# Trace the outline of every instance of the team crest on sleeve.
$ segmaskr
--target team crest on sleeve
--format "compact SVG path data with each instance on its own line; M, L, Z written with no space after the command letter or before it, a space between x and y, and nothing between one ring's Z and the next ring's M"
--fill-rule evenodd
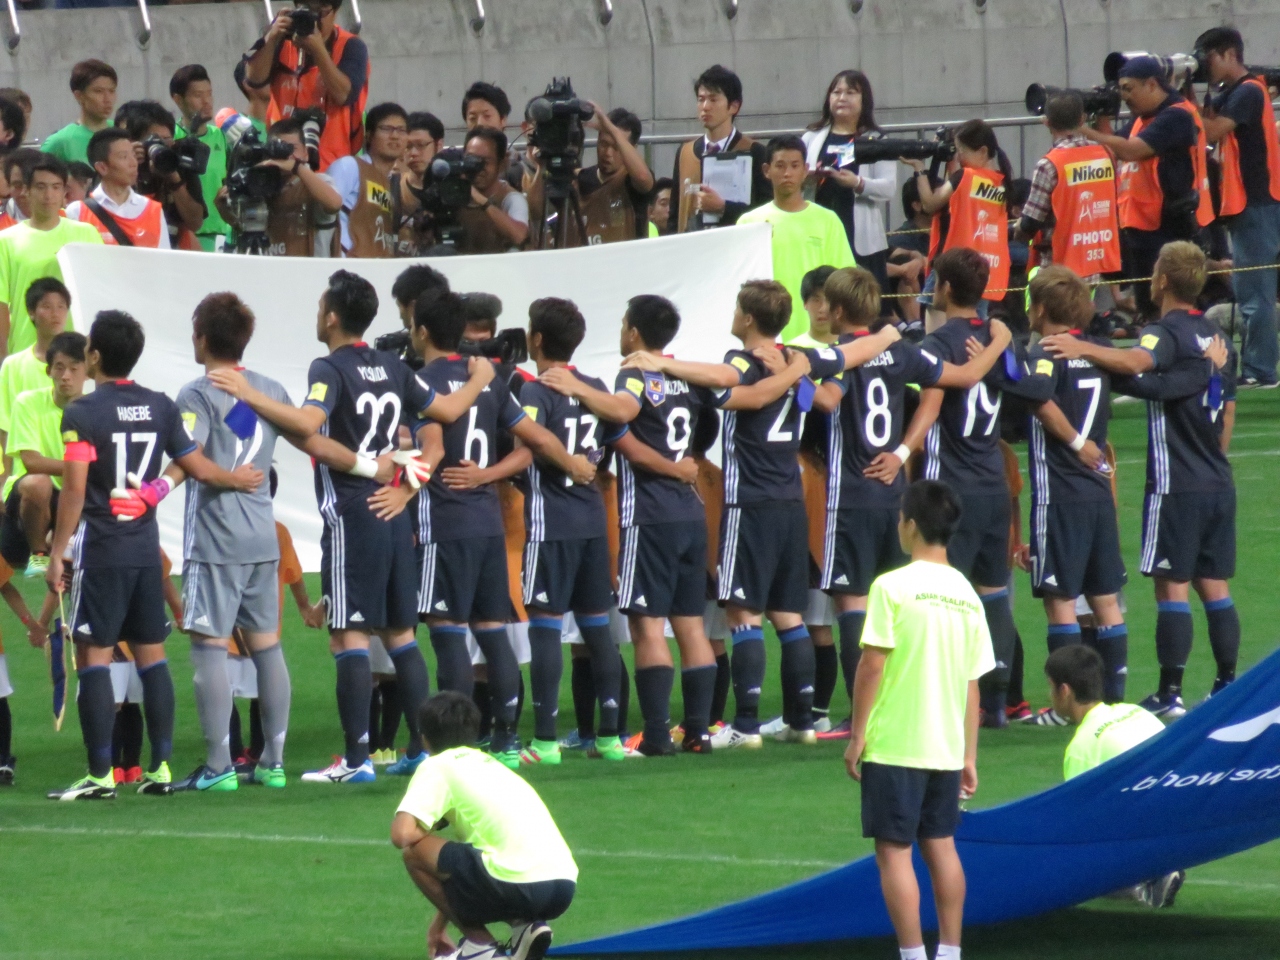
M1159 340L1157 336L1153 334L1147 334L1142 336L1139 342L1140 346L1149 350L1154 349L1158 344Z
M646 373L645 375L645 394L650 403L657 407L664 401L666 394L666 379L661 373Z
M532 405L528 405L523 407L524 412L530 419L536 423L538 418L538 407Z
M635 377L631 377L626 380L624 385L626 390L638 398L643 394L644 387L641 381Z
M744 374L750 369L750 363L744 357L736 356L730 360L730 365L734 367Z
M181 417L182 421L186 430L189 435L193 434L195 429L197 416L194 412L182 412Z
M74 443L79 442L78 432L74 430L67 430L62 433L62 439L64 443Z
M1052 375L1054 367L1052 361L1042 358L1037 361L1035 374L1040 375Z
M327 392L327 384L320 382L313 384L307 398L309 400L320 402L324 402Z

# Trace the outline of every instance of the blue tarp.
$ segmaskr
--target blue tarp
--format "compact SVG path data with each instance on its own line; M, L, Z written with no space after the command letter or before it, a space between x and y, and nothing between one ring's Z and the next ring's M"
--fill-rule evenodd
M965 923L984 924L1031 916L1087 901L1113 890L1238 852L1280 837L1280 655L1277 651L1220 694L1175 722L1158 736L1086 774L1041 793L991 809L964 814L956 839L968 881ZM558 948L552 953L567 956L751 947L833 941L892 934L873 856L770 893L679 920ZM928 876L916 852L926 930L936 927Z

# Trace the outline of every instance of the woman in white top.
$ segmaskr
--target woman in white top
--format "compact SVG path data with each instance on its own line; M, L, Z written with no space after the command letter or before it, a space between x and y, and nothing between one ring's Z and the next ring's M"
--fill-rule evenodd
M873 273L884 287L887 283L888 251L884 205L897 195L897 163L891 159L863 166L854 162L855 140L879 137L880 133L874 117L874 98L868 78L859 70L840 71L830 83L823 106L821 118L809 127L803 137L808 149L807 162L816 179L815 202L835 212L844 224L857 264Z

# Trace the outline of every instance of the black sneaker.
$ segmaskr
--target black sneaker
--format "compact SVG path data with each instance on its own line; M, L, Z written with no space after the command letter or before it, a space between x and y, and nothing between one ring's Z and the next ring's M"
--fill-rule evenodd
M16 762L16 758L12 757L8 757L0 759L0 786L12 786L14 781Z
M646 757L674 756L678 753L675 745L668 734L664 742L655 743L646 738L642 738L636 748L639 753Z
M700 754L710 754L712 750L711 736L708 732L704 732L695 736L685 735L682 742L682 749L685 753Z

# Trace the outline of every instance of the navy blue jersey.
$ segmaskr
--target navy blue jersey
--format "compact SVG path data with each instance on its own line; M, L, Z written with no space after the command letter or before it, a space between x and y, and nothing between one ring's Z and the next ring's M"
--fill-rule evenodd
M1038 343L1029 349L1023 379L1008 385L1008 390L1037 404L1053 400L1074 428L1101 449L1105 447L1110 410L1110 374L1085 359L1069 360L1052 356ZM1048 433L1039 420L1031 416L1029 436L1029 471L1033 502L1040 504L1112 500L1110 475L1086 466L1071 448ZM1109 341L1084 335L1074 329L1071 334L1080 339L1106 346L1111 346Z
M828 438L828 505L830 509L843 508L877 509L897 507L906 484L905 471L900 471L892 486L866 477L862 473L881 452L893 451L900 445L905 427L904 398L907 383L928 387L938 382L943 370L943 362L930 352L903 341L899 341L871 361L840 374L837 379L844 395L837 409L831 414Z
M93 446L95 459L89 463L81 525L72 546L76 568L105 567L143 567L159 565L159 535L155 511L151 510L135 520L120 523L112 513L109 501L112 488L128 488L127 473L136 473L142 482L158 479L163 465L163 453L174 459L193 452L198 446L184 425L177 405L167 396L127 380L99 384L94 391L70 403L63 412L61 427L64 444L87 443Z
M1222 408L1226 401L1234 399L1235 385L1229 366L1221 374L1221 395L1216 397L1212 387L1194 395L1178 399L1148 402L1147 491L1153 493L1221 492L1235 489L1230 464L1220 445L1223 428ZM1181 361L1202 357L1204 348L1222 331L1200 311L1177 311L1169 313L1142 331L1137 348L1149 352L1153 356L1155 372L1169 371Z
M576 485L570 476L552 464L535 459L527 474L525 498L525 523L528 542L594 538L607 536L607 523L603 498L597 485ZM523 386L520 398L524 413L557 436L571 455L584 454L594 460L605 445L616 441L628 431L626 426L600 420L575 398L566 397L536 380ZM603 382L570 367L571 371L583 382L600 391L607 392Z
M399 425L411 423L435 398L432 389L394 354L380 351L362 343L342 347L312 362L308 373L309 392L303 405L320 407L328 416L320 432L360 455L376 457L397 448ZM320 511L327 521L335 521L338 513L353 500L367 498L379 488L377 481L337 471L319 463L316 469L316 493Z
M442 480L442 470L467 460L484 469L496 462L499 446L499 431L508 430L526 416L504 383L496 378L486 386L466 415L443 427L444 456L427 486L418 493L418 533L422 542L439 542L451 540L503 536L501 511L496 491L491 485L465 490L449 489ZM437 395L448 395L464 387L469 378L467 357L451 356L434 360L418 374Z
M949 389L945 391L938 419L927 434L924 451L924 478L947 482L958 495L980 496L1007 493L1002 454L999 448L1003 374L998 362L981 382L968 390ZM976 318L952 318L922 342L921 348L942 361L962 365L968 362L966 340L975 336L985 347L990 341L989 324Z
M672 462L678 462L687 454L695 423L698 415L716 415L714 410L702 411L708 396L682 380L668 377L661 373L624 369L619 372L615 381L615 393L626 392L640 402L640 411L628 426L638 440ZM619 519L622 528L645 524L679 522L705 522L705 510L693 487L675 479L632 468L626 458L619 456L617 460L619 480Z

